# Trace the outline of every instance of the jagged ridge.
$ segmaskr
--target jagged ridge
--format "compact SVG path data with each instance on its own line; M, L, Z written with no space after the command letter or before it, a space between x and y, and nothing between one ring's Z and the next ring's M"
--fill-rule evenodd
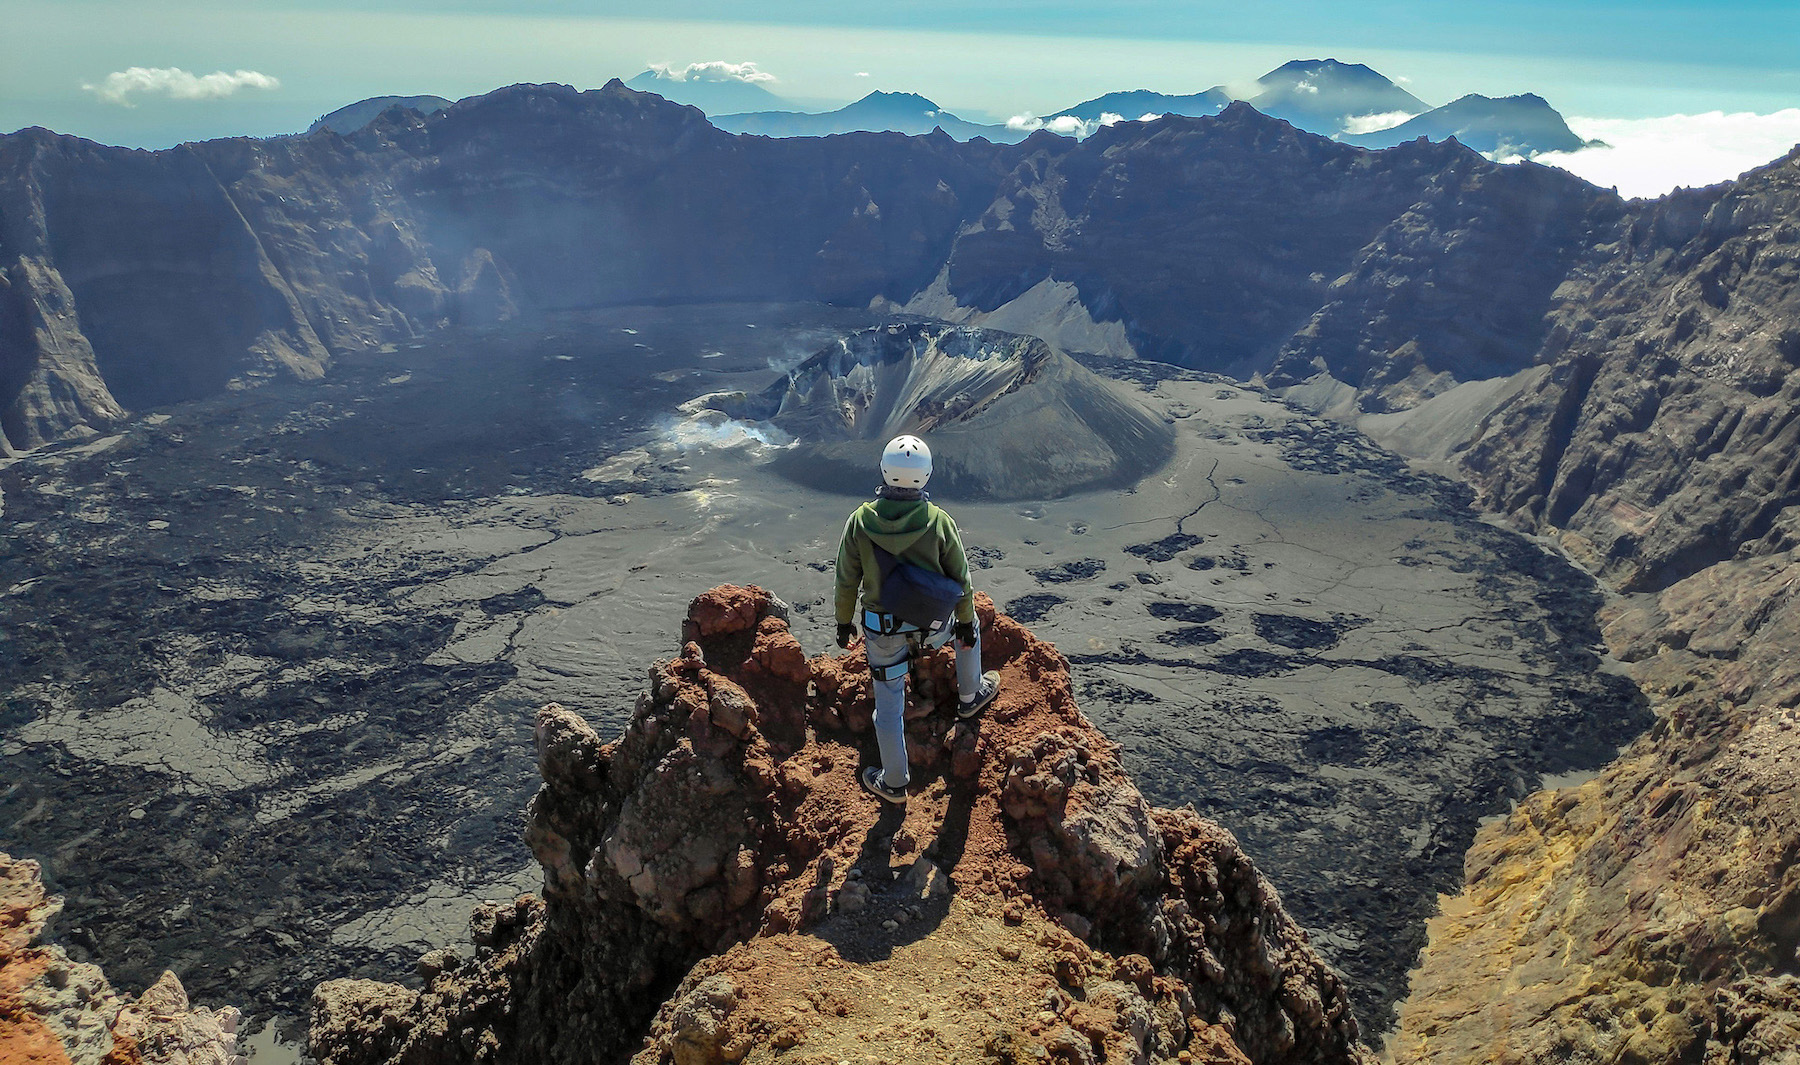
M1418 248L1449 247L1459 226L1532 231L1545 256L1484 256L1480 283L1433 293L1425 316L1397 304L1379 307L1397 321L1359 361L1414 357L1457 379L1528 364L1540 316L1573 254L1599 237L1564 220L1618 199L1559 173L1534 177L1572 205L1544 220L1485 177L1496 167L1458 145L1409 144L1377 155L1307 134L1237 103L1215 117L1119 123L1078 144L1040 131L1016 146L875 133L790 141L725 134L693 109L613 83L596 91L523 84L459 102L432 116L392 109L353 135L210 142L151 153L113 149L35 129L0 137L0 264L0 426L14 447L27 447L143 409L277 376L316 377L332 357L456 324L489 325L541 310L635 302L817 300L859 306L909 300L941 276L954 303L991 312L1044 283L1069 286L1082 310L1125 350L1205 369L1263 370L1331 296L1330 282L1385 246L1384 235L1410 212ZM1457 320L1480 315L1494 286L1523 298L1519 315L1495 322L1478 364L1469 365ZM1340 375L1362 373L1332 350L1295 352L1300 365L1318 356ZM1413 211L1448 195L1458 209Z
M477 910L473 958L440 951L422 961L423 993L365 981L330 981L315 992L312 1045L321 1062L764 1062L795 1046L836 1061L838 1046L881 1049L885 1060L1365 1062L1346 992L1228 832L1191 812L1152 809L1125 776L1114 747L1075 708L1065 659L979 596L986 665L1002 672L1002 696L978 722L955 722L950 654L936 651L918 666L909 729L915 796L905 812L862 797L851 780L871 728L869 675L859 653L806 659L783 619L785 607L761 589L724 586L694 600L681 657L656 665L624 736L605 745L582 720L554 705L539 713L538 746L544 785L528 811L527 837L545 870L544 894ZM875 977L892 970L920 976L885 999Z

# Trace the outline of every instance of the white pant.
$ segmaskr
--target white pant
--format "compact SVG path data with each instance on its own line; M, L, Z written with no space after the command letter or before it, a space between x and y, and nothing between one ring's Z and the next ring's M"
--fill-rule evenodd
M869 628L865 619L865 652L874 677L874 724L882 761L884 784L894 788L904 787L911 780L904 733L906 699L905 692L906 672L889 668L908 662L923 645L925 634L915 627L906 626L899 632L881 635ZM976 639L971 647L954 640L958 693L962 700L971 700L979 693L981 679L980 633L977 621ZM891 679L881 679L884 669L891 673Z

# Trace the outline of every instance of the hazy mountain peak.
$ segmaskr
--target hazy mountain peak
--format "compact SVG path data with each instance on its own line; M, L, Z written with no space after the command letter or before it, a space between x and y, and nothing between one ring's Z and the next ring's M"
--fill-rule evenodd
M754 64L717 63L690 64L684 68L653 66L622 84L637 91L654 93L672 101L698 107L708 115L781 109L790 106L789 102L766 87L774 78L756 69Z
M1173 114L1191 117L1204 117L1220 113L1232 100L1221 87L1213 87L1199 93L1180 95L1170 95L1147 89L1139 89L1111 92L1059 111L1047 117L1046 121L1067 117L1079 119L1085 122L1098 122L1104 115L1114 114L1129 120L1152 114Z
M1530 93L1498 98L1470 94L1387 129L1340 137L1345 142L1373 148L1388 147L1422 137L1436 142L1454 138L1462 145L1490 155L1517 156L1556 151L1573 151L1594 145L1571 131L1561 115L1541 97Z
M1294 79L1323 79L1327 78L1349 82L1359 81L1391 85L1391 81L1368 66L1360 63L1348 64L1333 58L1320 59L1292 60L1260 77L1256 83L1267 88Z
M876 103L896 105L915 105L927 110L938 110L938 104L919 94L908 92L895 92L874 90L855 103L866 104Z
M1299 127L1325 136L1336 136L1352 130L1352 120L1372 115L1418 115L1430 106L1364 64L1345 64L1333 58L1290 61L1258 79L1256 84L1262 91L1248 101L1266 114L1281 118Z
M960 141L980 136L997 141L1022 139L1023 134L1004 127L967 122L917 93L876 90L836 111L812 114L784 110L722 115L712 119L715 125L730 132L782 137L831 135L852 132L898 132L910 135L927 135L938 129Z
M450 106L453 101L434 95L382 96L369 98L342 107L316 119L307 130L308 135L325 128L342 135L347 135L365 127L383 112L393 107L404 107L429 115Z

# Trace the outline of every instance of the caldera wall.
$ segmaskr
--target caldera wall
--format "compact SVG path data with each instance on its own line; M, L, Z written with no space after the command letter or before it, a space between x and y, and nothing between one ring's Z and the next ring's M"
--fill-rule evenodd
M1321 367L1401 407L1458 381L1526 366L1538 350L1559 283L1614 241L1626 211L1617 198L1551 169L1497 166L1454 143L1372 152L1327 141L1236 103L1217 117L1117 124L1079 144L1041 131L1016 146L886 134L784 139L725 134L696 111L613 83L596 91L521 84L462 102L428 117L395 109L356 134L207 142L154 153L114 149L32 128L0 139L0 259L14 308L0 332L0 408L12 447L27 447L143 409L277 376L315 377L330 358L453 325L489 326L538 312L624 303L808 300L894 307L930 290L933 314L994 316L995 322L1060 337L1210 370L1308 375ZM1507 236L1530 233L1526 255Z

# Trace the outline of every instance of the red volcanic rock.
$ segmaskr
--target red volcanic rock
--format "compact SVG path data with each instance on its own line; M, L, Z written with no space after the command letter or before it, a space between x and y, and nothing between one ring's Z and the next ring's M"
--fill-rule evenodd
M71 961L62 948L40 942L48 923L62 910L62 899L45 893L39 863L0 853L0 1061L10 1065L65 1065L74 1062L108 1065L242 1065L235 1049L239 1011L231 1007L215 1010L193 1007L179 979L170 971L137 997L115 991L98 966Z
M1075 708L1065 659L979 596L986 667L1001 672L1001 694L980 719L957 722L952 653L940 648L918 662L907 728L915 782L905 809L870 800L853 779L870 755L868 670L860 651L805 660L768 592L724 586L694 600L681 657L655 666L625 733L611 744L556 705L539 713L539 759L545 785L528 808L526 838L546 871L543 896L477 910L472 958L436 953L422 962L423 991L337 980L315 991L312 1050L324 1065L372 1062L761 1062L792 1050L804 1060L860 1060L873 1050L922 1060L1175 1061L1314 1063L1366 1061L1345 991L1227 831L1187 811L1154 810L1129 781L1111 744Z
M767 604L768 596L756 587L722 586L700 596L690 606L688 619L696 636L707 637L744 632L754 629L764 615L758 611Z

